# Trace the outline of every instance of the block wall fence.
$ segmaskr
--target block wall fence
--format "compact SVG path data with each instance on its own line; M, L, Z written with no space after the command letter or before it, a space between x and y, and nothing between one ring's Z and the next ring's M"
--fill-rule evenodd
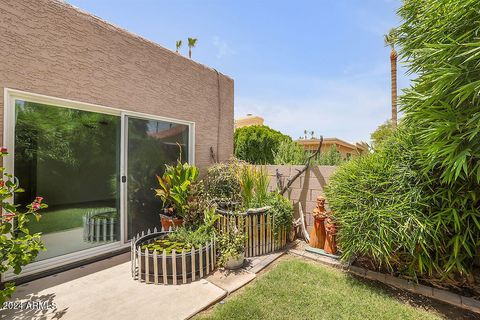
M324 188L328 183L331 176L337 168L334 166L312 166L296 179L288 191L283 195L290 199L294 206L295 214L295 218L299 218L298 207L298 203L301 203L305 217L308 231L310 231L313 224L312 212L316 205L316 198L320 195L324 195ZM276 174L277 168L281 175L284 185L287 183L287 179L290 178L304 167L300 165L270 165L266 166L270 179L270 189L273 190L276 188ZM328 199L327 201L327 208L328 206Z

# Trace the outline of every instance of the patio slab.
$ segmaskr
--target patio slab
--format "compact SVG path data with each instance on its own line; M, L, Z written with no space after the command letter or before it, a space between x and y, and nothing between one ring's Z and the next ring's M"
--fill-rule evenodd
M246 260L246 265L243 267L249 272L257 274L258 273L264 269L273 262L284 254L285 254L286 250L281 250L283 251L279 251L265 255L248 258Z
M256 278L256 275L243 269L231 271L227 270L216 270L213 274L205 279L226 291L230 294L238 289L242 287L251 281Z
M91 320L102 319L186 319L190 317L226 296L226 291L203 279L195 282L179 285L159 285L139 283L131 278L130 267L130 262L122 262L120 256L109 260L113 266L105 268L108 263L104 261L81 268L73 269L53 276L40 279L18 286L13 302L41 301L56 305L56 309L39 310L33 308L26 310L0 310L1 318L16 320L39 319L45 320L56 319L87 319ZM93 270L96 264L98 269L98 263L101 270ZM124 260L127 255L122 255Z

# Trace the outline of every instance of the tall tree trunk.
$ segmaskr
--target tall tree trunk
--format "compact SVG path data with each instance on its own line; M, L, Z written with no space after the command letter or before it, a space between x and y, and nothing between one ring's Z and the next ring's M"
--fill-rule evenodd
M391 65L391 105L392 103L391 110L391 119L392 127L396 129L397 123L397 57L398 57L397 53L394 48L392 51L390 55Z
M189 57L191 60L191 56L192 52L191 48L189 48Z

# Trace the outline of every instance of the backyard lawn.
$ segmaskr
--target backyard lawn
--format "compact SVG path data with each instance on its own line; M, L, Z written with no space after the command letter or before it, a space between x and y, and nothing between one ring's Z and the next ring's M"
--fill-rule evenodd
M83 223L82 219L85 214L90 211L97 210L112 211L116 209L105 206L105 203L101 202L92 202L92 203L81 205L83 204L76 205L75 207L53 208L48 208L47 210L43 210L41 219L37 222L32 216L29 223L29 229L31 233L41 232L43 234L47 234L49 233L63 231L76 228L81 228Z
M234 295L223 304L219 304L199 317L198 319L342 319L442 319L440 315L416 308L402 302L388 294L385 290L372 286L338 270L310 263L296 259L288 259L281 262L269 272L263 275L242 291Z

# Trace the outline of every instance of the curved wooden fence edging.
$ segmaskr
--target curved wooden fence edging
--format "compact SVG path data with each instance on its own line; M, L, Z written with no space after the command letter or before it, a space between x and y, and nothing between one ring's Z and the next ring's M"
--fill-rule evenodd
M210 274L215 268L217 258L215 238L208 241L197 249L193 247L189 250L183 249L180 253L173 250L170 254L164 250L160 252L155 251L151 252L147 249L141 250L142 245L164 237L169 233L173 231L171 228L167 231L163 230L158 232L156 228L151 233L149 228L146 234L137 235L131 241L131 269L132 277L140 282L158 284L177 284L190 282L198 280Z
M270 207L263 207L265 208L253 209L248 209L246 213L234 214L225 210L217 209L217 212L221 214L218 228L220 232L226 232L230 227L230 223L233 221L236 227L241 230L246 234L245 247L245 257L252 257L267 254L281 249L285 247L287 240L287 233L285 227L275 233L274 226L274 216L270 212Z
M114 215L110 218L98 218L99 215L107 213L114 213L114 211L91 210L83 216L83 240L86 242L111 242L116 241L116 229L117 219Z

